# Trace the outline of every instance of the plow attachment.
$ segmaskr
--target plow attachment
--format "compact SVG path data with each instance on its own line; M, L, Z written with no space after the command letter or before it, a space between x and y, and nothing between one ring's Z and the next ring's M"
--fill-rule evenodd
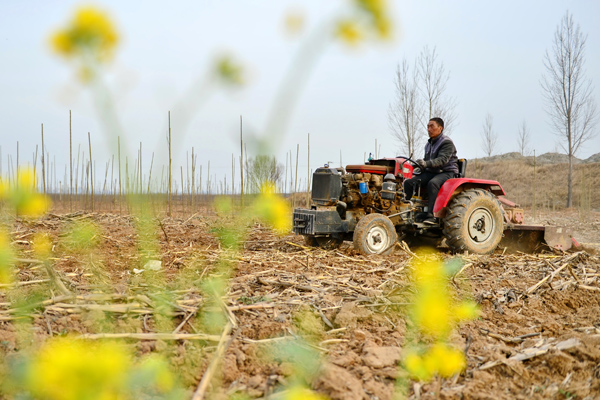
M579 245L573 237L570 229L564 227L533 225L507 224L504 235L498 247L504 247L509 252L518 252L535 253L549 248L563 251L567 251L574 247L579 247Z

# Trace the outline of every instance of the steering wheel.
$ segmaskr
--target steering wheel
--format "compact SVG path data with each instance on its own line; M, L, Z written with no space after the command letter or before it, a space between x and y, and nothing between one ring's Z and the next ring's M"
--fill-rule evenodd
M399 155L395 157L398 158L402 158L406 160L404 161L408 161L410 162L414 165L418 166L418 164L414 160L407 156Z
M422 173L422 169L421 168L417 163L416 161L409 157L400 155L395 157L398 158L402 158L411 163L412 163L415 168L414 169L413 174L418 175Z

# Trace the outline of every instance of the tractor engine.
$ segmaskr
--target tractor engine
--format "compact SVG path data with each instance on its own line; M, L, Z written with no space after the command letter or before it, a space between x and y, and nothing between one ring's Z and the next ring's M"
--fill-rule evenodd
M411 222L414 211L422 209L420 204L404 201L403 184L404 179L412 177L413 168L403 157L370 160L368 164L348 165L346 169L325 167L318 168L313 174L311 205L309 209L301 208L294 209L294 232L303 235L308 244L326 247L337 245L344 240L353 240L353 235L358 223L366 217L378 215L387 218L389 222L388 229L389 237L395 237L397 228Z
M342 192L340 198L346 204L349 209L360 208L369 209L373 209L380 212L384 212L390 210L396 198L399 185L393 174L388 174L384 175L380 174L365 172L351 172L341 176L342 184ZM384 177L386 178L384 183Z
M304 234L315 234L322 230L318 225L327 224L329 220L336 220L338 215L345 230L352 231L358 220L367 214L376 213L387 215L395 215L397 219L401 219L399 214L411 205L403 201L403 180L412 176L412 167L402 159L383 159L364 165L348 165L346 169L325 167L319 168L313 173L312 194L312 205L311 210L299 211L294 215L296 232ZM321 212L329 210L336 214L322 221L316 220L309 215L314 215L317 210ZM305 227L310 229L306 232Z

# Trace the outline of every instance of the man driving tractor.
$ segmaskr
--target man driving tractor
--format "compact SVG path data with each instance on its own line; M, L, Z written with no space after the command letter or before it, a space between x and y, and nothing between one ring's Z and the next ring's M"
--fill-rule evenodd
M429 138L425 148L425 153L424 158L415 160L421 170L420 174L416 175L412 178L404 181L405 200L410 200L417 185L427 189L428 196L428 208L423 223L431 225L435 225L437 221L433 214L433 209L439 190L444 182L458 174L457 152L453 141L447 136L443 134L444 122L441 118L435 117L429 120L427 127Z

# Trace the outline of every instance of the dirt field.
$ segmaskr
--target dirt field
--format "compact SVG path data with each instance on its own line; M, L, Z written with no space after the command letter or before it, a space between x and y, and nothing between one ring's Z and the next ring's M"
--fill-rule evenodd
M13 228L14 245L19 248L18 287L0 287L0 358L10 358L19 352L19 334L11 302L16 293L35 296L39 301L33 309L33 337L38 344L52 335L76 334L129 333L125 340L141 355L155 351L166 355L191 396L219 350L224 354L212 377L207 398L238 396L281 398L280 389L297 376L297 366L303 363L314 374L307 376L315 390L333 399L392 399L396 381L405 382L409 398L477 399L600 399L600 257L593 252L600 240L600 213L593 213L581 223L576 211L540 215L539 221L571 225L575 237L590 250L563 254L509 255L498 252L490 256L440 254L444 259L459 257L464 268L450 282L461 298L474 298L481 306L479 319L462 324L450 338L453 344L467 353L467 371L453 378L424 383L408 380L398 363L410 335L410 324L405 317L410 291L410 252L398 246L390 256L359 256L348 242L333 252L305 247L301 236L278 237L259 224L253 226L243 248L237 254L223 250L216 237L214 214L162 219L159 233L162 268L157 273L145 268L136 244L135 221L130 217L108 214L54 214L36 222L19 221ZM223 275L223 260L233 267L225 298L232 336L221 336L222 329L210 332L211 324L201 318L211 307L202 288L202 281L216 271ZM92 256L72 252L60 242L69 223L91 219L100 226L98 250ZM56 246L52 252L60 279L72 295L60 293L33 257L31 247L33 233L41 231L50 233ZM173 317L167 331L158 317L157 294L162 280L170 290L170 303ZM111 329L102 329L95 321L98 313L111 317ZM304 339L297 352L285 352L286 346L300 336Z

